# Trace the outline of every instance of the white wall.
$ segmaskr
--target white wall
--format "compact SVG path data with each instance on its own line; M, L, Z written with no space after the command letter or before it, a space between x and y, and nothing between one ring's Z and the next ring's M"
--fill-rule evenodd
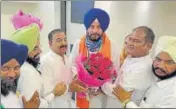
M122 47L123 42L126 35L130 33L132 29L140 25L146 25L152 28L156 34L157 38L160 36L165 35L172 35L176 36L175 27L176 29L176 2L172 1L136 1L95 1L95 7L104 9L110 16L110 23L109 27L106 31L110 39L116 41L118 46ZM1 37L6 38L8 38L14 31L14 30L10 21L10 17L20 9L27 13L30 13L41 18L44 24L44 28L41 32L41 42L43 50L44 53L48 51L49 49L48 44L48 40L47 36L50 31L55 28L59 28L61 27L60 18L60 1L30 1L31 3L27 1L23 2L22 1L16 2L7 2L1 1ZM71 23L71 2L67 0L67 4L66 21L67 31L66 31L68 39L69 44L74 44L75 40L79 38L85 34L85 28L83 24Z
M176 36L176 1L95 1L95 7L98 8L104 9L110 16L111 21L108 30L106 31L110 39L116 41L118 46L122 47L124 40L125 36L130 33L132 29L136 27L141 25L145 25L151 27L155 33L157 37L156 40L157 40L159 36L166 35L172 35ZM85 29L83 24L81 24L71 23L70 17L71 13L71 2L67 0L67 33L68 39L70 43L74 43L75 40L85 34Z
M75 41L77 39L84 35L85 33L86 32L83 24L73 23L71 23L71 1L67 1L66 4L67 2L66 7L66 32L68 39L69 44L73 44Z
M83 24L75 23L71 23L71 1L67 1L66 10L66 23L67 31L66 31L69 43L72 44L76 41L75 40L83 36L84 34L85 36L86 31L84 26ZM111 1L95 1L95 5L94 6L96 7L100 7L104 9L109 13L108 10L109 12L109 6L111 3Z
M145 25L151 27L155 33L156 37L155 43L159 37L163 35L171 35L176 36L176 30L175 32L176 25L173 24L176 24L176 2L174 1L140 1L132 2L134 1L128 2L119 1L117 2L113 2L111 5L110 15L112 20L111 21L111 25L108 31L109 34L111 38L112 39L119 43L119 46L122 46L124 38L131 30L131 29L141 25ZM156 42L154 46L155 48L156 44Z
M29 1L22 2L24 1L12 2L7 2L1 1L1 37L4 38L8 39L15 30L14 29L11 23L10 18L13 15L20 9L21 9L26 13L30 13L35 16L39 17L43 22L44 25L40 35L41 35L41 41L43 53L47 53L45 52L49 51L48 42L48 34L51 30L55 28L59 28L61 27L60 24L60 1L33 1L27 2Z

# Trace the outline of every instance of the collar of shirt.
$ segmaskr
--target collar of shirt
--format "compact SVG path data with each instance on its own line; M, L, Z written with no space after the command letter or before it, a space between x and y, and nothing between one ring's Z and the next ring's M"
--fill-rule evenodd
M138 57L134 58L129 56L127 56L126 60L135 61L142 61L146 59L151 58L150 54L147 55L142 57Z
M56 57L61 60L63 60L63 57L57 54L51 50L50 49L51 54L55 57ZM66 57L64 54L64 59Z
M139 62L139 65L142 61L142 63L146 61L144 60L148 60L151 59L150 55L145 55L147 56L136 58L132 58L128 56L124 61L124 62L121 67L122 70L125 66L128 66L135 63L138 64Z
M50 52L54 57L55 58L67 64L68 60L67 61L67 56L65 54L64 57L61 56L57 54L51 50L50 51Z

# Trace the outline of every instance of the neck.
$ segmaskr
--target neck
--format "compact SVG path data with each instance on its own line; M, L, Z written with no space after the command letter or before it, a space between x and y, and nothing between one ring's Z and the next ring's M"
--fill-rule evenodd
M64 58L64 54L56 53L63 58Z
M37 68L40 63L35 61L34 61L28 57L26 61L36 69L39 73L40 75L41 73Z
M63 63L65 64L65 61L64 54L63 54L59 56L63 57L62 58Z
M139 58L147 56L149 53L145 53L141 54L136 56L137 55L130 55L130 57L135 58Z
M37 67L39 63L40 62L35 61L32 59L28 57L26 61L34 67L37 68Z
M58 55L62 57L63 59L65 54L66 53L61 53L56 51L52 49L51 48L52 52L53 52Z
M65 64L64 54L65 56L65 54L53 52L55 53L60 56L61 56L64 63Z

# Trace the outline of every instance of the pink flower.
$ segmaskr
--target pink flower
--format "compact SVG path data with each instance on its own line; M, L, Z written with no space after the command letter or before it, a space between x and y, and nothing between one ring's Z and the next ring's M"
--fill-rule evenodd
M87 61L87 57L83 57L82 60L82 62Z
M114 74L116 74L117 73L113 70L115 69L112 62L108 58L104 58L102 54L100 53L96 53L98 54L93 54L89 56L91 57L85 57L81 56L81 55L76 58L76 65L78 72L78 77L80 80L81 81L86 85L90 87L95 86L93 87L98 87L102 85L106 82L112 79L113 76L114 78Z

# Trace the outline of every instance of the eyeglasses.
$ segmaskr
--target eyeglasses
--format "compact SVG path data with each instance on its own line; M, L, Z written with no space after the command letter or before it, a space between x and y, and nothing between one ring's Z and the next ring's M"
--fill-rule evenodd
M63 41L67 41L67 38L58 38L57 37L56 42L60 42L59 43Z
M18 72L20 70L20 66L13 67L3 66L1 68L2 73L3 72L10 72L12 69L14 72Z

